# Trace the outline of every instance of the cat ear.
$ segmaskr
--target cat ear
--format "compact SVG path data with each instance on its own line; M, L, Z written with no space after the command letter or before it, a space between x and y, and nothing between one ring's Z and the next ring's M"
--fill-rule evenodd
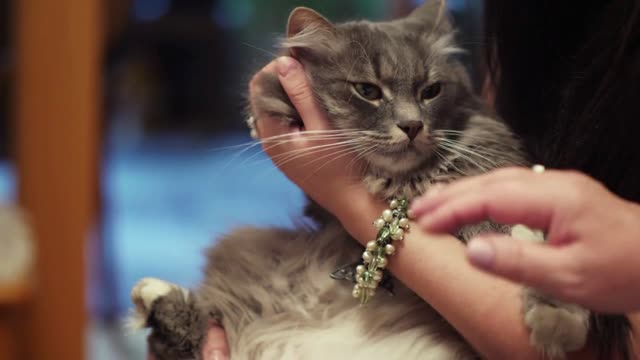
M425 0L424 4L415 9L408 17L408 19L421 22L425 24L431 24L440 29L447 31L452 30L452 26L447 13L447 0Z
M328 20L314 10L304 7L298 7L292 11L289 17L287 29L287 37L282 41L281 46L289 51L290 55L299 59L306 58L314 58L312 54L325 52L331 49L335 46L335 26Z
M287 37L291 38L301 34L306 30L311 30L309 29L327 31L331 34L335 28L333 24L319 13L309 8L303 7L296 7L291 13L288 20L287 31Z

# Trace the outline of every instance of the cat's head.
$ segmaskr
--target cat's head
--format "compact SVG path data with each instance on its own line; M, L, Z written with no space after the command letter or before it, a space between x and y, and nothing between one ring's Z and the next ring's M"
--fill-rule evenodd
M370 165L398 174L413 171L427 162L436 159L437 135L439 130L462 130L469 116L469 107L477 106L467 73L455 55L462 51L454 45L452 26L444 11L443 1L428 0L424 5L405 18L388 22L360 21L334 24L313 10L306 8L297 8L290 15L286 39L282 43L290 54L302 62L310 78L315 93L327 112L334 128L354 130L354 136L367 151L364 157Z

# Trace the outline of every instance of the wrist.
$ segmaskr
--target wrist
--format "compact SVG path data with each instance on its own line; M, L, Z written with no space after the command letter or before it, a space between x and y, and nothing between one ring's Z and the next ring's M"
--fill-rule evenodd
M372 224L375 219L379 218L382 211L388 207L386 203L376 198L362 187L356 187L347 192L341 197L340 205L332 212L338 219L349 233L352 236L361 244L365 244L376 237L376 229Z

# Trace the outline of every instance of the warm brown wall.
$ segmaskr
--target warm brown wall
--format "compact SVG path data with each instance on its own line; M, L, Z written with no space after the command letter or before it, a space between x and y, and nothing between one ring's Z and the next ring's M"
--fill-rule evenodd
M20 359L54 359L77 360L85 358L85 328L87 320L85 309L85 244L95 220L97 181L98 120L100 115L101 41L101 0L16 0L16 86L15 90L16 150L18 169L20 202L30 213L39 250L36 271L35 293L25 312L18 335Z

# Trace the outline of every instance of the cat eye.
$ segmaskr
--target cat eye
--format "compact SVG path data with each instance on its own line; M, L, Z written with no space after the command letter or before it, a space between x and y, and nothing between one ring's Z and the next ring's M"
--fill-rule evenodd
M382 97L382 90L378 86L368 83L354 83L353 86L356 92L361 96L366 99L371 101L380 100Z
M436 98L440 93L442 89L442 86L440 82L435 82L424 89L421 96L422 100L430 100Z

